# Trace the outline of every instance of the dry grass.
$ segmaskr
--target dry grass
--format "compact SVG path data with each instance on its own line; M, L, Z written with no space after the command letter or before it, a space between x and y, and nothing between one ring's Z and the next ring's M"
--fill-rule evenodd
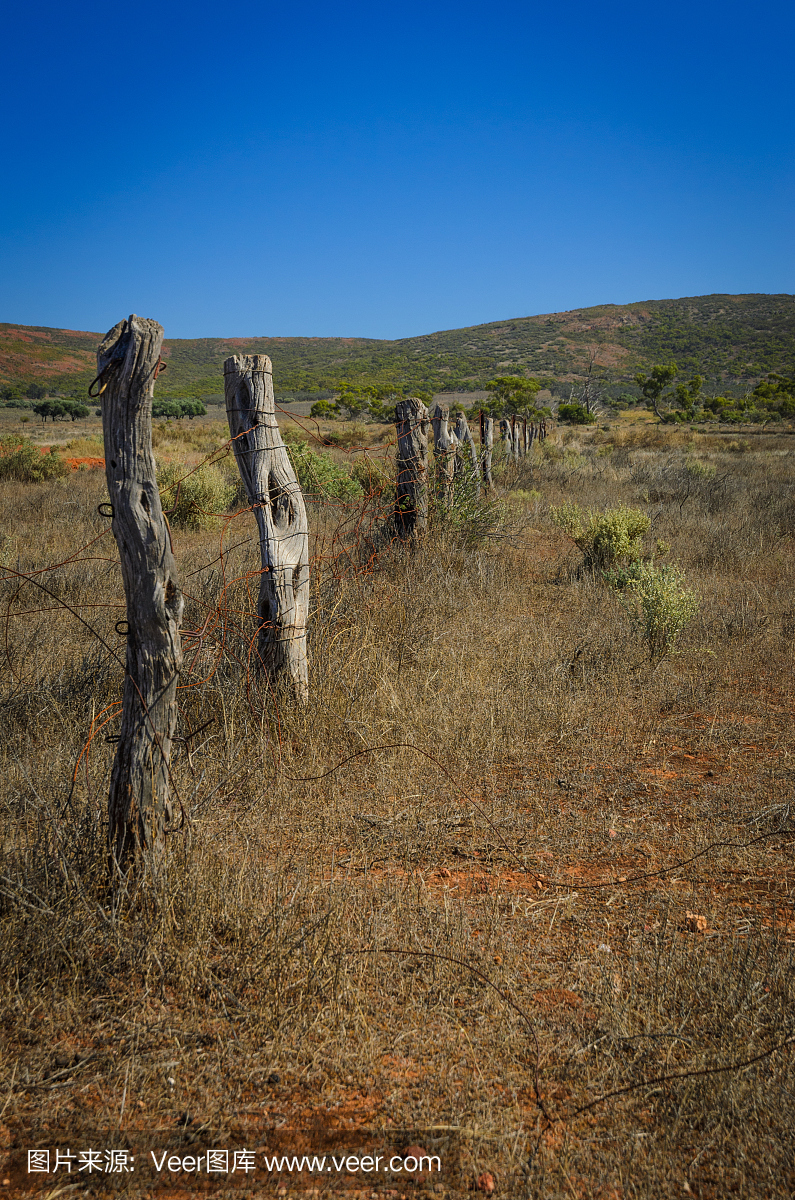
M6 1147L116 1145L266 1145L324 1151L382 1130L392 1147L416 1143L443 1154L447 1171L416 1190L458 1197L487 1170L507 1197L789 1197L795 1184L792 1044L795 1004L792 898L793 457L788 438L760 437L740 453L719 439L645 430L569 436L501 479L515 527L473 548L459 527L434 534L414 557L389 546L364 570L351 516L338 504L315 511L311 704L303 713L274 697L247 668L258 557L252 516L237 516L223 534L187 532L174 539L187 596L181 743L173 768L186 821L170 840L168 888L112 901L103 890L104 809L122 679L115 622L124 615L116 548L97 507L105 492L100 472L0 490L0 526L16 549L3 583L4 641L0 987L3 1020L0 1136ZM586 506L641 505L654 520L648 548L662 540L703 600L675 655L653 664L610 590L590 574L546 510L570 499ZM337 1195L340 1182L282 1175L252 1194ZM128 1196L206 1195L185 1177L125 1183ZM348 1181L362 1195L409 1195L416 1185L386 1176ZM109 1175L80 1180L80 1194L117 1194ZM15 1164L5 1194L39 1191ZM92 719L108 722L84 751ZM693 454L716 472L687 472Z

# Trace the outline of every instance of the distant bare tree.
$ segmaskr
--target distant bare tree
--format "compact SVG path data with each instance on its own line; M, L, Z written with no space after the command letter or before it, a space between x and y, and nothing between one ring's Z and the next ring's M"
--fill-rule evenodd
M572 384L569 403L580 404L590 416L595 416L604 410L602 399L604 388L604 377L594 372L595 367L599 370L596 360L598 352L597 347L591 346L588 351L588 363L584 383L577 387Z

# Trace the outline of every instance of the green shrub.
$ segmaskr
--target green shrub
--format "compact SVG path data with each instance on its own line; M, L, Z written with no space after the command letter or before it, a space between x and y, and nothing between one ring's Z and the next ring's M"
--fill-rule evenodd
M583 512L575 502L550 509L550 516L554 524L563 529L574 541L583 554L586 566L596 569L603 569L625 560L631 562L640 557L642 550L642 539L650 527L650 519L640 510L623 506L600 512L590 509Z
M42 453L41 449L29 439L11 434L0 439L0 479L22 482L40 482L63 476L69 472L69 466L61 460L55 448L51 447L48 453Z
M288 425L282 432L288 455L295 471L302 493L307 501L331 498L348 501L360 500L365 492L375 491L386 482L385 477L376 479L377 464L372 460L365 460L374 468L374 489L368 486L364 469L366 464L359 459L353 470L349 471L339 465L326 453L313 451L294 426ZM235 485L230 485L233 493L233 502L245 505L249 504L242 481L238 479Z
M564 450L562 466L564 471L571 472L578 471L588 464L588 459L585 455L581 454L575 450L568 449Z
M318 500L327 497L351 501L358 499L362 496L362 485L349 473L336 463L328 454L311 450L307 442L300 440L291 441L287 448L305 498Z
M716 471L715 464L698 460L688 460L685 465L686 471L697 479L708 480L714 478Z
M592 424L596 422L596 417L589 413L587 409L581 404L577 403L570 404L560 404L558 408L558 419L563 423L577 424L579 425Z
M429 515L433 529L451 544L470 550L488 541L496 535L503 535L508 519L508 505L487 495L478 495L476 489L466 480L457 479L453 489L452 500L449 506L444 504L434 489L430 494Z
M681 632L698 610L700 601L696 593L686 587L682 572L674 565L656 566L653 560L648 562L635 561L627 567L604 573L605 581L619 592L619 600L636 629L646 642L653 658L671 653Z
M340 413L339 405L324 398L322 398L313 404L310 411L310 417L317 419L335 419Z
M227 510L234 501L237 489L214 464L204 464L192 471L182 463L158 464L157 479L162 504L170 523L176 527L193 530L214 528L218 524L219 515Z
M0 387L0 400L8 407L28 407L27 402L24 398L24 388L20 385L5 384Z
M387 462L382 458L373 458L365 454L356 458L351 467L351 478L359 484L365 495L370 496L394 492L395 482L395 470L394 461L390 458Z
M369 440L369 432L365 426L358 422L346 423L343 427L329 431L324 432L323 436L324 442L333 446L343 448L349 448L356 445L366 445ZM291 439L294 443L301 440L300 436Z

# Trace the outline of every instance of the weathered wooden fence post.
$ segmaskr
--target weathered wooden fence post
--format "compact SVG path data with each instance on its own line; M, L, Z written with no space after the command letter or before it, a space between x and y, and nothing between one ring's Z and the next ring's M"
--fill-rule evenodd
M308 690L307 620L309 601L309 559L307 515L302 493L276 421L271 359L266 355L230 356L224 363L225 400L230 433L239 471L259 528L261 567L258 612L259 623L258 650L260 663L273 679L288 679L299 702L307 700Z
M429 421L428 410L420 399L412 397L397 403L395 417L397 433L397 478L395 512L395 526L397 534L401 539L407 539L426 530L428 515L428 457L427 436Z
M511 419L513 449L515 462L518 463L524 454L521 420L515 414Z
M449 409L437 403L431 419L434 433L434 451L437 475L437 496L445 508L450 508L452 501L456 453L458 442L455 435L448 428Z
M513 444L510 421L504 418L500 420L500 435L505 447L506 461L510 464L513 460Z
M177 718L176 687L182 656L180 629L183 601L167 525L161 506L151 442L151 412L154 383L161 364L163 329L157 322L132 315L108 332L98 349L97 361L102 409L107 484L112 510L112 527L119 549L127 609L126 664L120 734L109 788L109 857L112 873L127 874L140 863L157 875L163 857L166 827L171 818L169 759Z
M481 409L480 414L481 467L484 487L489 490L493 488L492 466L493 444L493 418L484 414Z
M480 493L480 476L477 451L472 433L469 427L465 413L459 413L457 417L454 432L460 452L456 460L456 471L463 471L465 467L466 446L469 450L470 466L468 474L475 492L476 498Z

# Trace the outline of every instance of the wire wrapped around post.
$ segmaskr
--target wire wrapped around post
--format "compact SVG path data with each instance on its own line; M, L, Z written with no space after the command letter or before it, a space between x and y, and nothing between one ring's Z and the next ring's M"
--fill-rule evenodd
M428 455L427 436L429 424L428 410L423 402L414 396L397 403L395 413L397 440L397 468L396 495L394 519L397 536L404 540L411 538L426 531L428 519Z
M506 462L510 464L513 460L513 442L511 424L510 419L504 418L500 420L500 434L505 450L505 454Z
M266 355L230 356L224 363L225 400L229 428L238 468L259 528L261 567L258 609L258 660L274 681L287 680L300 703L308 698L307 624L309 601L309 551L307 514L304 499L276 419L271 359Z
M480 495L480 483L478 457L472 433L469 427L465 413L459 413L457 417L454 432L458 442L459 451L456 461L456 473L466 473L465 459L467 446L469 451L470 469L468 476L476 496Z
M434 435L434 451L436 470L436 484L437 498L442 508L447 509L451 507L453 496L453 487L458 444L458 440L454 432L449 430L449 407L436 403L431 419Z
M182 658L180 630L183 600L167 524L162 510L151 443L151 413L154 384L164 333L159 323L133 315L116 325L105 337L97 352L98 378L106 380L101 393L106 472L113 532L119 548L128 620L116 624L118 634L126 637L126 666L121 727L111 777L109 795L109 852L112 870L125 876L141 862L157 874L162 866L166 830L172 815L169 761L177 719L176 689Z

